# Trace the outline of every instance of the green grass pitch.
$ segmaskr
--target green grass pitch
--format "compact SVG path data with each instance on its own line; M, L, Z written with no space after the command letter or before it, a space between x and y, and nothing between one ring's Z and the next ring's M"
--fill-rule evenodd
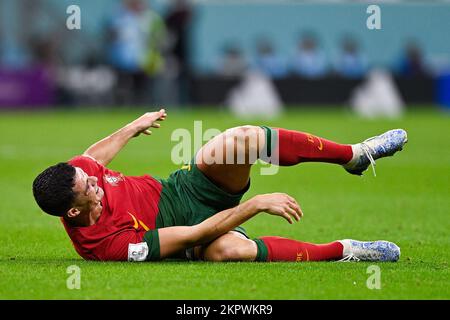
M344 238L367 240L384 239L394 241L401 247L402 253L399 263L377 263L381 271L381 289L369 290L366 285L370 263L215 263L170 261L154 263L115 263L87 262L78 257L58 219L42 214L32 199L31 184L35 176L47 166L81 153L92 143L140 115L143 110L89 111L69 111L34 113L0 113L0 299L450 299L449 259L450 255L450 200L449 196L450 150L450 116L431 107L411 111L401 120L363 120L341 110L311 109L287 112L283 117L272 121L236 119L224 111L199 110L179 111L168 108L168 118L160 130L155 130L152 136L143 136L130 142L109 167L129 175L150 174L163 177L180 167L171 162L171 149L176 143L170 140L171 132L178 127L193 131L193 120L203 120L203 128L225 128L245 124L265 124L310 132L337 141L355 143L389 129L400 127L408 131L409 141L404 150L393 157L377 161L377 178L368 170L362 178L347 174L340 166L312 163L281 169L277 175L260 177L258 167L252 172L252 186L245 199L259 193L286 192L297 198L306 216L301 222L291 225L277 217L261 214L244 225L251 236L274 235L321 243ZM76 265L81 268L81 290L67 290L67 266Z

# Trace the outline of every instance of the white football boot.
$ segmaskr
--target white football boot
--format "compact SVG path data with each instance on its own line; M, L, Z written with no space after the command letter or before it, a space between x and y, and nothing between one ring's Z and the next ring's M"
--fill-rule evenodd
M343 259L338 261L361 261L394 262L398 261L400 256L400 248L395 244L391 242L382 240L376 241L360 241L349 239L346 239L338 241L344 246L343 253Z
M402 150L403 146L407 143L407 134L405 130L401 129L394 129L377 136L368 139L358 144L352 145L353 157L348 163L343 166L350 174L361 175L371 164L372 166L374 175L376 176L375 167L375 160L384 157L391 156L397 152Z

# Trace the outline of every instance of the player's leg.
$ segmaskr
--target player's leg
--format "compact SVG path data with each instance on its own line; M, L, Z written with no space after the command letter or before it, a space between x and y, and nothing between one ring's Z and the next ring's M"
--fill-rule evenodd
M370 164L375 165L375 160L383 157L390 156L402 149L407 140L407 133L402 129L397 129L388 131L381 135L370 138L360 143L350 145L337 143L320 137L314 136L308 133L278 128L267 128L267 131L275 132L279 139L275 139L278 143L278 147L275 154L279 158L274 161L269 157L267 161L284 166L294 165L301 162L322 162L333 163L342 165L350 173L360 175L367 169Z
M297 164L301 162L314 161L345 164L352 160L352 146L337 143L302 132L284 129L253 126L242 126L229 129L215 137L202 147L197 154L196 159L197 166L208 178L228 192L236 193L247 187L251 166L258 158L276 165L289 166Z
M407 141L406 131L400 129L388 131L384 134L354 145L342 144L306 133L298 131L275 128L251 126L243 126L230 129L215 137L199 150L195 160L198 167L208 178L228 192L236 193L245 188L248 183L251 165L259 158L273 164L283 166L291 166L303 162L325 162L343 165L348 172L359 175L368 168L369 164L374 164L374 160L382 157L389 156L400 150Z
M337 260L356 261L397 261L400 255L400 251L399 247L392 243L387 241L364 242L347 239L324 244L316 244L280 237L263 237L253 240L249 239L237 232L231 231L217 239L208 245L196 251L197 258L208 261L257 261L261 262L278 261L289 261L293 262L312 261L333 261Z
M230 232L218 238L202 250L200 254L202 259L208 261L257 261L261 262L278 261L296 261L294 262L308 261L338 260L343 258L343 245L338 241L327 244L315 244L279 237L263 237L253 240L248 239L244 236L236 232Z

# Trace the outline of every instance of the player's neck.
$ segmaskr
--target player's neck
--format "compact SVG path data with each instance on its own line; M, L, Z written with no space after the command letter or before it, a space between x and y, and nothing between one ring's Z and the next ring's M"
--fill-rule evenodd
M94 225L98 220L102 212L102 208L101 203L98 205L92 210L91 211L88 216L89 216L89 225Z
M101 214L102 209L101 205L100 207L96 207L94 208L90 211L81 212L80 214L75 217L70 219L64 218L65 220L70 226L75 227L86 227L94 225L98 220Z

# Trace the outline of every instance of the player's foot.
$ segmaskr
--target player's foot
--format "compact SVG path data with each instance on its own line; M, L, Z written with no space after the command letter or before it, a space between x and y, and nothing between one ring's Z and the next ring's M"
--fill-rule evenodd
M395 244L391 242L382 240L378 241L369 242L359 241L350 239L346 239L340 241L344 248L343 253L343 259L338 261L370 261L391 262L395 262L399 260L400 254L400 248Z
M345 170L352 174L361 175L371 164L376 177L375 166L375 160L384 157L391 156L402 149L407 141L407 134L405 130L401 129L394 129L377 136L370 138L358 144L352 145L354 155L351 161L344 165Z

